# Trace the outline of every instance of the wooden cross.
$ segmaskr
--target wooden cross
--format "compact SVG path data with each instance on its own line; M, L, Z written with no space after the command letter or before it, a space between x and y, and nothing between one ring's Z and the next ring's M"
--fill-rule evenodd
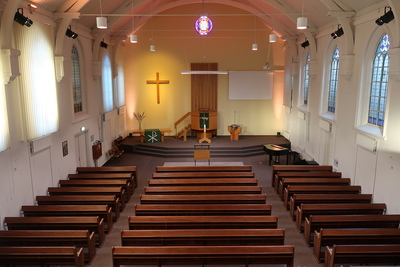
M146 84L156 84L157 86L157 104L161 103L160 102L160 96L159 85L162 84L169 84L169 80L160 80L159 78L159 74L157 71L156 76L156 80L147 80Z

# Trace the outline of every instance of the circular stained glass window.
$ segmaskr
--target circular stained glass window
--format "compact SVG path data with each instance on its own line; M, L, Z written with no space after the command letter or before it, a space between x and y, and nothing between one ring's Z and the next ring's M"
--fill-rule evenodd
M212 30L213 29L213 25L212 20L205 15L202 15L196 20L195 25L195 30L201 35L205 35L209 34Z

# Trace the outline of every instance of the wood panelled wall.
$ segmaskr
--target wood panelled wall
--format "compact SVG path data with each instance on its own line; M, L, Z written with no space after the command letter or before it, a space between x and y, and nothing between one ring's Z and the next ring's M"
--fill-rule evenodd
M217 74L191 74L191 111L217 111L217 91L218 87ZM218 63L191 63L191 71L218 71Z

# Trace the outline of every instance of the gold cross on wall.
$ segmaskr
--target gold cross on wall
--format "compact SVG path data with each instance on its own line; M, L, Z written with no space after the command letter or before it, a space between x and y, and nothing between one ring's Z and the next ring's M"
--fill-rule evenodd
M159 74L157 71L156 76L156 80L147 80L146 83L149 84L156 84L157 86L157 104L161 103L160 102L160 96L159 85L162 84L169 84L169 80L160 80L159 78Z

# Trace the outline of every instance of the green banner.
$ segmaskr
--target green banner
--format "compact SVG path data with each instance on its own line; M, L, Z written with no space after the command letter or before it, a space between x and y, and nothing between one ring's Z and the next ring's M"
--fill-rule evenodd
M209 128L209 113L200 113L200 128L203 129L204 129L204 124L205 126L205 128Z
M145 143L151 143L160 142L161 140L161 134L159 130L160 129L146 129L145 132Z

